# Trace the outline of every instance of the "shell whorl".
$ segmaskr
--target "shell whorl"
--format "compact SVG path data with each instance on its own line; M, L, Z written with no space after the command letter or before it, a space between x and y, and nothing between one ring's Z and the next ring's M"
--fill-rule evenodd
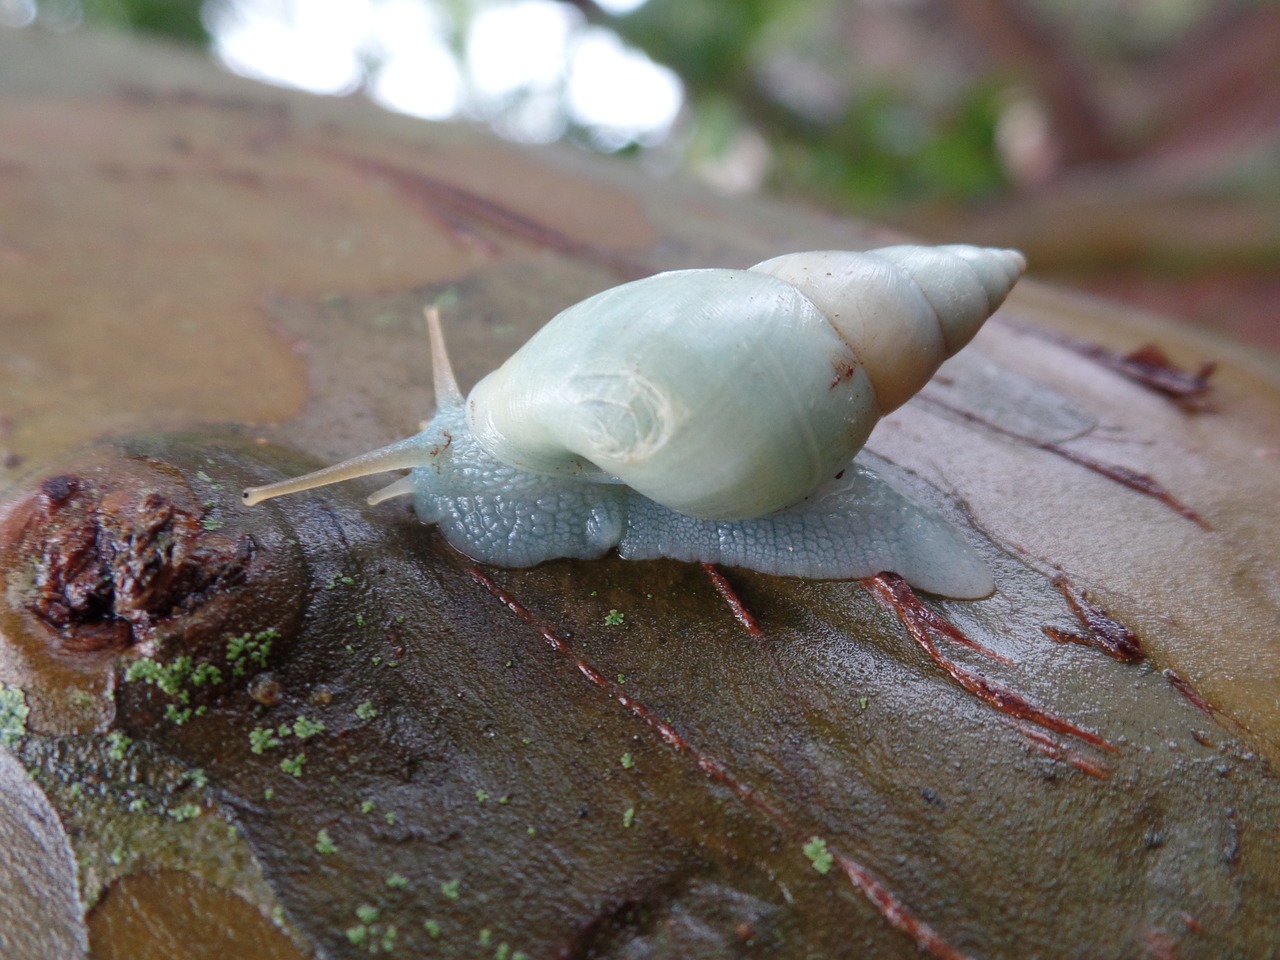
M1026 267L1024 256L1015 250L959 245L938 246L898 245L855 254L843 251L821 251L782 255L749 268L775 276L803 291L855 347L873 385L881 414L894 410L921 389L943 362L966 345L989 316L1000 306Z
M498 460L535 472L617 478L647 497L682 514L721 519L761 516L799 501L845 466L862 445L881 415L897 407L923 386L945 359L961 348L1002 301L1025 266L1020 253L964 246L932 248L898 245L864 253L819 251L778 257L745 270L691 270L666 273L613 288L562 311L506 362L478 383L467 399L467 418L477 442Z

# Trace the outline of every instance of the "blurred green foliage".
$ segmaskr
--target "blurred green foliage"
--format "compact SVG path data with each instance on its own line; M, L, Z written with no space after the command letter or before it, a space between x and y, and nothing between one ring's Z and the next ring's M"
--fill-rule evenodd
M799 193L871 214L896 204L935 199L965 201L994 194L1006 185L993 142L1003 90L991 81L958 84L925 100L914 82L903 83L901 73L933 70L931 63L909 65L890 78L858 62L859 50L849 48L849 10L859 5L832 0L652 0L626 16L609 16L587 0L572 3L592 22L615 30L627 41L676 71L686 87L686 114L672 143L660 149L694 171L737 162L732 152L747 134L761 146L759 181L777 191ZM79 11L86 23L138 31L196 44L210 43L199 0L41 0L41 13ZM778 91L790 70L826 81L834 103L817 112ZM457 25L458 54L464 49L467 23L483 5L475 0L420 0L441 5ZM588 133L570 126L564 136L584 147L599 147Z
M99 24L167 37L179 41L203 45L208 43L210 37L200 16L201 0L80 0L86 24Z

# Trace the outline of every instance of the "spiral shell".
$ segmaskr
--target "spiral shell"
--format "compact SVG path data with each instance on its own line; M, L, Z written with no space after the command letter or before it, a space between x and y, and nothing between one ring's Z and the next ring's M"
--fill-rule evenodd
M941 247L893 246L867 252L818 251L780 256L744 270L705 269L668 272L607 290L559 313L504 364L478 383L467 399L467 420L479 445L503 463L542 474L608 476L682 515L727 519L760 516L798 502L849 462L880 418L922 388L944 360L965 345L1003 300L1026 266L1017 251L958 245Z

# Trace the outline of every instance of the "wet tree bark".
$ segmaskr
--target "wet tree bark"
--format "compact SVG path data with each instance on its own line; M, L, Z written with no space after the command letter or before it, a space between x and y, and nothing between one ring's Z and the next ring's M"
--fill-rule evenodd
M613 956L1266 957L1275 948L1280 887L1280 640L1280 370L1274 360L1108 304L1025 282L968 351L875 433L869 457L907 492L955 519L994 570L997 593L967 604L917 595L891 575L860 583L804 581L664 562L555 562L520 571L477 567L401 509L364 506L360 484L243 510L237 492L412 433L431 405L422 305L441 306L464 389L563 306L626 279L680 266L741 266L790 249L862 248L896 240L877 228L765 201L729 200L570 152L517 150L469 129L411 123L355 101L321 101L229 79L193 54L112 38L0 33L0 579L0 862L0 952L7 957Z

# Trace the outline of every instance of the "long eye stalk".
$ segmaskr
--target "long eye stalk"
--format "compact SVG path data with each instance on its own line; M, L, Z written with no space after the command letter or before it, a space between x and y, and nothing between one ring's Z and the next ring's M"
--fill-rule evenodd
M305 475L271 484L245 489L241 495L246 506L253 506L266 500L356 478L398 469L412 469L430 462L430 447L425 449L421 437L410 437L387 446Z

